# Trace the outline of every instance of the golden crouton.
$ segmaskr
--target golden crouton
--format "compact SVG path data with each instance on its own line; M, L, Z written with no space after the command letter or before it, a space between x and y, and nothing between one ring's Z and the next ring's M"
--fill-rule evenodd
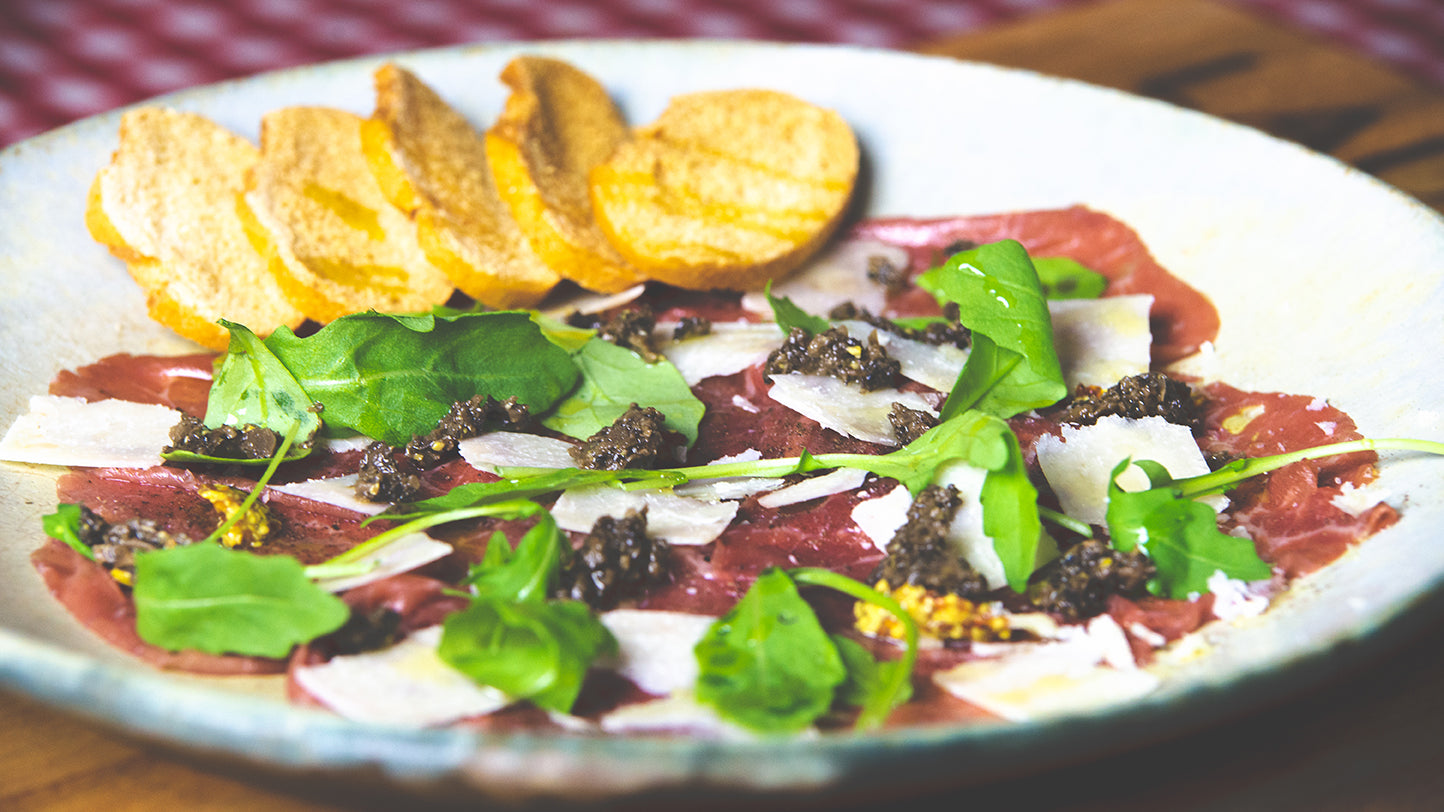
M261 159L249 174L242 212L248 233L264 256L286 296L309 317L325 323L347 314L370 309L386 312L423 311L448 299L454 287L445 274L427 260L418 243L414 223L386 199L368 165L361 146L361 118L349 112L320 107L290 107L267 113L261 121Z
M561 278L534 253L497 192L487 161L483 135L411 72L388 62L374 73L377 100L374 115L362 125L363 150L385 197L415 220L421 247L431 262L443 270L461 291L487 305L501 308L534 306Z
M508 63L500 77L512 89L501 114L485 135L486 150L498 191L535 252L557 272L591 291L615 293L640 281L642 274L626 262L597 227L588 190L589 172L608 158L628 134L627 126L604 88L593 78L564 62L536 56L521 56Z
M676 97L654 123L640 129L591 174L592 207L601 227L626 258L653 278L681 287L696 289L749 289L792 271L828 238L845 212L858 172L859 154L854 134L841 116L783 93L764 90L735 90L698 93Z
M230 333L215 322L222 318L245 324L264 336L281 324L295 329L305 317L289 302L246 237L236 210L246 174L260 156L254 145L200 115L147 106L127 112L121 120L118 150L92 183L86 211L86 223L93 237L126 262L130 273L145 292L150 316L183 336L213 349L225 350Z

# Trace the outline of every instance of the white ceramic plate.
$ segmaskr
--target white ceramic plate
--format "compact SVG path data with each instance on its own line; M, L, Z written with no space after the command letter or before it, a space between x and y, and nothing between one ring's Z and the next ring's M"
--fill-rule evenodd
M1444 377L1426 374L1414 348L1444 346L1444 220L1412 199L1331 160L1238 126L1121 93L994 67L882 51L759 44L598 42L492 46L422 52L395 56L483 126L505 100L496 74L521 51L562 56L602 80L634 123L648 121L678 92L753 85L785 90L837 110L857 128L871 180L862 189L868 214L918 216L981 213L1086 204L1134 225L1163 264L1213 297L1224 323L1209 370L1240 387L1320 395L1353 414L1365 435L1444 438ZM721 743L372 728L284 704L273 681L200 679L158 673L99 644L46 594L27 557L42 540L38 517L55 506L52 471L0 466L0 684L178 747L286 771L346 776L375 775L402 787L506 797L615 797L671 788L773 792L839 791L918 778L964 782L1041 769L1086 744L1088 752L1126 747L1201 723L1221 708L1257 708L1288 684L1320 675L1325 659L1371 638L1440 586L1444 552L1433 531L1444 523L1444 461L1389 459L1382 479L1404 519L1314 577L1306 579L1260 623L1209 630L1216 648L1170 678L1161 691L1135 706L1038 723L837 735L812 740ZM194 349L147 319L139 289L82 225L86 188L115 146L119 112L103 114L0 152L0 424L7 425L56 372L118 351L180 353ZM163 102L196 111L254 139L261 113L284 105L323 103L369 114L375 58L295 70L174 94Z

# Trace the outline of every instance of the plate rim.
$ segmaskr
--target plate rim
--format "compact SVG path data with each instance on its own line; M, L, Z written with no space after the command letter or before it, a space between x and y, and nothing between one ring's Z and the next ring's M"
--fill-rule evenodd
M697 770L700 755L721 749L732 755L745 754L761 767L779 756L834 755L873 758L886 749L890 763L918 754L965 749L984 743L1010 752L1037 745L1041 736L1057 751L1088 736L1099 728L1148 726L1163 710L1174 722L1164 731L1136 732L1132 742L1120 741L1115 749L1132 748L1151 738L1177 734L1180 720L1188 730L1202 727L1223 696L1238 713L1270 704L1301 681L1324 682L1330 675L1320 664L1343 657L1364 661L1425 623L1444 586L1444 573L1437 573L1429 588L1345 636L1265 670L1238 673L1226 684L1198 686L1179 694L1147 697L1135 704L1042 721L890 730L867 734L833 733L816 740L762 739L692 745L693 753L641 785L622 788L623 794L671 785L670 778L681 784L759 791L795 790L808 782L784 777L737 786L734 767L723 775ZM1331 157L1249 128L1167 102L1035 71L864 46L751 42L734 40L562 39L446 46L369 55L269 71L242 78L174 91L71 123L0 149L0 167L26 153L83 129L103 126L131 108L156 103L186 106L225 89L318 71L358 72L388 60L463 58L472 53L492 55L518 52L638 47L686 50L721 46L754 53L805 50L860 53L875 57L949 63L1077 87L1159 107L1267 138L1330 163L1430 214L1444 227L1444 219L1406 194ZM177 737L162 721L148 727L129 724L117 717L135 713L130 692L105 698L81 683L97 677L120 682L136 696L176 684L168 675L137 661L125 664L101 662L0 625L0 685L126 732L182 746L199 745L266 768L335 768L331 759L284 763L224 737L196 742ZM494 744L535 754L550 751L593 760L597 753L571 753L581 740L619 753L603 754L603 761L677 756L676 739L629 738L579 739L564 734L494 733L457 729L394 732L277 702L185 685L186 701L217 695L282 728L293 713L330 721L340 737L362 732L410 745L425 745L457 756L453 760L432 762L433 769L373 752L342 768L377 767L403 782L469 773L469 756ZM822 765L818 787L834 787L848 780ZM518 787L469 782L471 789L508 794ZM547 795L570 788L548 784L523 790ZM20 673L15 663L43 663L43 673Z

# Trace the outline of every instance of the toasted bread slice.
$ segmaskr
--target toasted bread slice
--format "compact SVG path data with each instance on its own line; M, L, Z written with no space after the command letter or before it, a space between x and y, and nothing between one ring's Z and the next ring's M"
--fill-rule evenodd
M349 112L320 107L289 107L267 113L261 121L261 157L249 174L242 215L248 231L287 297L310 318L326 323L347 314L372 309L384 312L422 311L447 300L454 288L449 278L426 258L418 243L415 224L385 198L364 156L361 143L361 118Z
M487 161L483 135L411 72L388 62L374 73L377 101L373 116L362 124L363 150L383 192L393 205L409 214L417 224L419 241L426 256L449 276L456 287L476 300L494 307L526 307L536 304L561 278L532 249L498 194Z
M521 56L508 63L500 78L512 89L503 110L485 136L487 155L499 193L537 254L561 275L592 291L616 293L642 280L639 271L624 260L596 225L588 187L591 169L606 160L630 132L604 88L592 77L564 62L538 56Z
M305 317L289 302L246 237L236 207L247 170L259 160L256 146L200 115L147 106L130 111L121 118L119 145L110 163L98 173L90 189L85 220L92 235L126 263L131 275L145 291L150 316L183 336L213 349L224 350L229 342L229 332L216 323L221 318L243 323L264 336L280 324L296 328Z
M594 213L606 234L629 261L656 280L691 289L750 289L790 272L824 243L844 214L857 177L860 153L849 125L838 114L776 91L734 90L690 94L674 98L657 121L639 130L590 175Z

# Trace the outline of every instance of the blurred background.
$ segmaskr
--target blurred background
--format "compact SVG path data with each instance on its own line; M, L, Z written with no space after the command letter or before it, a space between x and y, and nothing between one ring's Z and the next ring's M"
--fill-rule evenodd
M856 44L894 48L911 48L1027 18L1110 0L404 0L5 0L0 3L0 147L85 116L176 89L280 68L359 55L458 43L588 37L725 38ZM1282 26L1312 35L1444 90L1444 0L1219 0Z

